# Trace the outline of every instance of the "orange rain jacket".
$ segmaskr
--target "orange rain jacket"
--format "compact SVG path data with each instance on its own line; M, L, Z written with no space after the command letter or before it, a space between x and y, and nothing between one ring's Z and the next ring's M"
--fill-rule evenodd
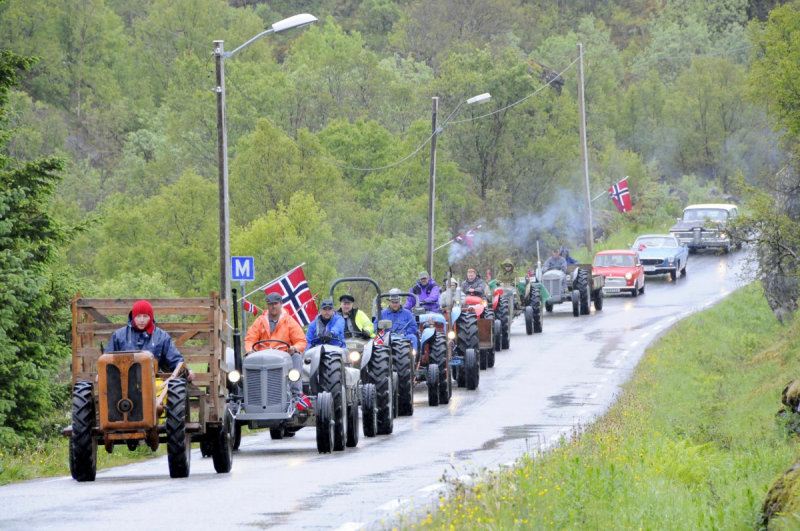
M249 328L245 338L245 353L251 352L254 344L258 341L268 339L274 339L284 341L296 348L301 354L306 349L307 343L304 332L296 320L291 317L283 310L273 333L270 333L268 311L264 311ZM288 350L286 346L280 343L266 343L258 346L258 350L269 348L279 349L284 351Z

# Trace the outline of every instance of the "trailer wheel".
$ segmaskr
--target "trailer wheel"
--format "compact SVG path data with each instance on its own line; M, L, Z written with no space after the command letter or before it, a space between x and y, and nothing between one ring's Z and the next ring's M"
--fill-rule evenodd
M439 406L439 368L437 364L432 361L427 368L427 382L429 406L434 407Z
M213 441L209 440L205 440L200 443L201 457L205 458L213 456Z
M465 377L467 390L475 390L479 384L479 378L480 372L475 349L468 349L464 357L465 367Z
M394 407L393 409L394 393L391 350L388 345L373 345L372 357L366 371L368 382L374 384L376 393L377 421L377 435L383 435L392 434L393 429Z
M526 335L533 335L533 310L531 306L527 306L525 309L525 313Z
M183 378L169 380L167 393L166 424L168 462L171 478L183 478L188 477L190 472L191 448L190 435L186 433L186 421L188 396L186 390L186 383Z
M581 269L578 272L575 282L574 288L578 290L580 294L580 315L588 315L590 312L591 293L589 283L589 276L588 271Z
M604 299L604 293L602 288L595 291L594 298L594 303L596 311L601 311L603 307Z
M235 421L234 432L234 439L233 450L238 450L240 447L242 436L242 423L239 421Z
M340 354L332 352L323 352L320 364L320 388L331 395L332 409L334 424L334 443L333 450L342 451L346 448L347 421L346 386L343 361Z
M448 356L447 340L445 334L437 332L434 337L430 347L429 358L431 363L435 363L438 367L438 376L439 378L437 386L439 395L438 398L438 404L445 405L449 403L452 376L451 378Z
M361 405L363 425L363 430L364 436L369 438L373 437L377 434L378 416L378 409L376 405L376 390L374 384L369 383L362 386L361 395Z
M333 419L333 407L331 394L325 391L321 391L317 396L316 411L316 434L317 448L320 453L332 453L334 442L334 429L335 423Z
M413 415L413 390L414 392L413 380L414 376L413 371L412 344L410 340L405 338L392 339L391 345L393 354L393 363L394 369L397 373L398 381L397 391L398 397L398 409L397 414L400 416L408 416Z
M96 477L97 447L97 438L92 436L92 432L95 422L95 411L92 386L92 382L78 381L73 388L72 406L72 434L69 444L69 461L71 475L77 482L94 481Z
M541 298L541 290L539 286L531 286L530 306L532 310L532 315L533 333L542 333L543 329L543 320Z
M233 416L230 410L226 409L223 423L219 428L213 443L213 452L212 457L215 470L218 473L229 473L232 467L233 453L233 439L234 421Z
M355 397L347 406L348 416L346 445L351 448L357 446L359 441L359 431L360 429L359 422L358 401Z

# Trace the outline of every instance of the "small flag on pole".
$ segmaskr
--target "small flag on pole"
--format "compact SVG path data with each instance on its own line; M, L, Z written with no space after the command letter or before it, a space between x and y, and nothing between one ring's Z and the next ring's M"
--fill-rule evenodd
M250 302L246 300L243 301L244 311L250 313L251 313L256 316L258 315L260 311L255 305Z
M487 282L492 280L492 276L490 268L487 268L486 271L486 279L485 279Z
M306 326L315 319L318 314L316 306L309 303L314 300L303 271L302 267L297 267L271 283L264 289L265 293L277 293L282 297L283 305L283 309L297 321L302 326Z
M618 209L622 213L626 212L631 210L632 206L631 200L627 183L627 177L608 189L611 198Z
M473 239L478 228L471 229L465 233L457 236L452 241L465 245L472 251L474 247L474 243Z

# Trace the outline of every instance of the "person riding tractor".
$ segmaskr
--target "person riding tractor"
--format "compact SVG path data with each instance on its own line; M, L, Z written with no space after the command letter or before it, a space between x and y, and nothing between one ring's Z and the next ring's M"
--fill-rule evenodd
M566 247L561 247L560 251L560 255L564 258L567 264L577 264L578 260L571 257L569 253L569 249Z
M413 314L402 306L401 302L400 289L394 288L389 291L389 308L382 310L380 320L390 320L394 323L390 331L410 340L414 349L418 349L417 324Z
M470 268L467 272L467 279L462 282L461 287L461 292L468 296L472 295L480 297L488 301L491 301L491 291L482 278L478 275L474 269Z
M509 285L514 286L516 283L516 274L513 263L510 258L508 258L502 262L502 269L500 273L498 273L496 278L497 282L501 282L505 285Z
M440 310L439 302L440 292L440 288L430 276L427 271L421 271L418 277L418 283L408 291L417 295L420 304L429 312L438 313ZM412 298L408 297L404 308L410 311L415 307L415 302Z
M367 315L362 310L352 307L356 299L351 295L345 294L339 297L340 304L340 308L336 313L343 318L345 323L344 330L345 337L352 337L360 335L367 339L375 338L374 326Z
M333 299L326 299L321 302L319 315L308 327L306 337L309 349L325 343L346 348L346 343L344 335L345 323L344 319L334 311Z
M270 348L284 351L290 353L293 368L302 371L303 365L303 353L308 345L302 329L298 322L283 310L281 296L276 293L268 293L266 297L267 310L255 320L248 330L244 341L245 357L257 350L262 350ZM294 396L302 396L302 381L290 382L291 391ZM254 347L254 344L269 339L284 341L288 346L278 342L268 343L263 343Z
M125 351L148 351L152 353L162 372L172 372L184 359L174 344L168 332L156 326L153 309L150 303L144 300L139 300L134 305L128 316L128 324L114 332L105 350L106 353ZM188 370L187 380L192 381L195 377L194 371Z
M567 269L567 263L565 259L561 255L561 250L558 248L554 248L552 251L552 256L548 258L545 262L543 266L543 272L546 272L550 270L559 270L566 273Z

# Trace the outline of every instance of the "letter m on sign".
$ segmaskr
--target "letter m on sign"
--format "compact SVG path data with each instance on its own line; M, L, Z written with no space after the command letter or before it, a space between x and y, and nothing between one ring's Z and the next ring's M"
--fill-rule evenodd
M254 261L254 257L231 257L232 265L232 280L237 281L255 281Z

